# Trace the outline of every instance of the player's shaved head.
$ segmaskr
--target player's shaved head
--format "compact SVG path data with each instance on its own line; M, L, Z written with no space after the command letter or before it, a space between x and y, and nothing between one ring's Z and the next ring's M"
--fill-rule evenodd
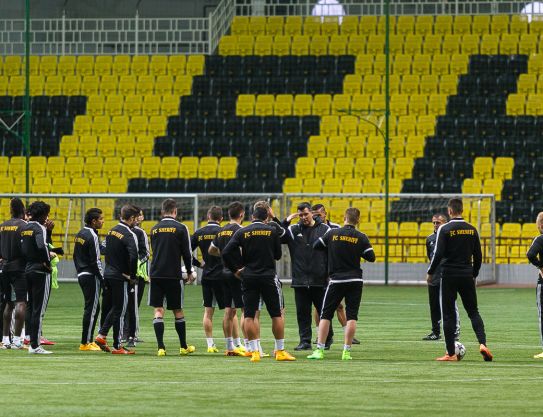
M539 212L536 219L536 224L540 233L543 233L543 212Z
M461 198L453 198L449 200L448 204L448 208L450 212L451 215L461 215L463 211L463 203Z
M223 219L222 210L222 208L218 206L211 206L207 213L208 217L208 219L212 221L219 222Z

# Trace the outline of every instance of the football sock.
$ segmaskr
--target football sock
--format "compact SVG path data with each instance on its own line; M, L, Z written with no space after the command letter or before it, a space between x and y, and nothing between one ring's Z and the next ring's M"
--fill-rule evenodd
M317 343L317 348L323 350L325 348L325 344L323 343Z
M181 348L187 349L186 336L186 325L184 317L183 318L179 318L175 320L175 328L179 338Z
M2 339L2 344L7 345L11 344L10 343L10 339L9 336L3 336Z
M234 350L234 346L233 339L232 337L227 337L226 340L226 350L230 351Z
M244 339L244 346L247 351L249 351L249 341L248 339Z
M258 339L256 340L257 346L256 344L257 350L261 353L259 354L263 354L264 353L260 342L260 339Z
M214 346L214 341L212 337L210 338L206 338L208 348L210 348Z
M239 336L238 338L236 338L233 340L234 346L238 347L239 345L240 347L241 343Z
M163 343L164 327L164 323L163 318L154 318L153 323L153 325L157 341L158 347L160 349L165 349L164 342Z
M250 341L249 342L249 350L250 352L254 352L259 351L258 345L258 341L256 340L252 340Z
M277 351L284 350L284 339L275 339L275 350Z
M344 348L344 350L350 351L351 349L351 345L346 345L345 343Z
M21 342L21 338L18 336L14 336L13 339L13 343L16 344L20 344Z

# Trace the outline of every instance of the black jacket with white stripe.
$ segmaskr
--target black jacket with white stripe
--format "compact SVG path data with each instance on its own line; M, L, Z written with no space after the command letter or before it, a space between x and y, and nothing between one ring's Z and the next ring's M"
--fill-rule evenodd
M434 232L426 238L426 244L427 256L430 261L432 260L435 251L435 247L437 235L437 232ZM439 286L441 281L441 273L442 275L441 267L438 265L432 277L432 279L429 285L434 286Z
M276 266L275 261L280 259L282 255L280 237L280 231L282 228L259 221L253 221L251 224L238 230L230 240L222 252L222 256L226 266L233 272L243 268L242 279L275 278L276 274Z
M443 276L468 276L477 277L482 263L482 253L480 241L477 229L463 219L458 217L452 219L438 229L434 254L428 270L428 275L433 275L439 266L441 266Z
M322 251L315 250L312 245L321 237L327 233L330 227L317 218L313 226L305 226L301 221L293 225L289 226L281 241L287 244L290 252L292 275L292 287L308 287L312 286L321 287L325 286L328 275L327 268L327 254Z
M149 246L149 241L146 232L138 226L136 226L131 229L135 234L137 238L138 244L138 255L139 261L144 262L148 260L150 255Z
M190 241L190 235L187 227L172 217L164 217L161 221L154 226L151 230L150 238L153 255L149 274L151 279L182 279L181 260L182 259L188 274L193 272L192 263L192 251Z
M527 253L527 257L531 264L539 269L543 268L543 233L541 235L535 238L532 243ZM543 279L539 273L538 280L539 282L543 282Z
M85 275L93 275L103 280L103 270L100 256L103 249L100 245L97 232L90 227L85 227L79 231L75 237L73 259L78 276Z
M109 231L106 237L105 260L105 265L104 278L120 280L125 280L129 277L132 281L136 279L138 256L138 247L137 238L134 232L127 224L121 222Z
M21 250L26 262L25 273L39 273L46 274L51 272L49 251L46 239L47 232L45 227L37 222L33 221L29 221L21 231Z
M318 239L313 245L315 249L326 250L328 254L328 271L331 282L339 282L362 281L362 270L360 266L360 259L362 258L369 262L375 262L375 254L367 236L351 225L346 225L340 228L331 229L322 237Z
M21 244L21 232L28 222L18 218L13 218L0 225L0 258L2 262L2 270L6 272L24 272L26 263L22 253Z

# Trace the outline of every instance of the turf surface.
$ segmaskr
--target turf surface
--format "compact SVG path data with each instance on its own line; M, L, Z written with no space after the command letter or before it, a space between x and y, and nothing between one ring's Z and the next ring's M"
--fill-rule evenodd
M171 317L167 317L165 339L169 356L156 358L151 308L142 305L140 312L143 343L138 346L136 356L129 357L78 351L82 297L77 284L61 284L61 289L53 291L44 326L44 335L57 342L53 355L36 357L24 351L0 351L1 388L0 407L2 416L90 416L113 415L142 416L201 416L208 415L261 416L319 416L360 415L384 416L457 415L489 416L542 415L543 399L537 393L543 378L543 361L532 360L532 355L541 352L534 289L478 289L480 310L486 325L489 346L496 357L493 363L485 363L479 355L475 338L465 311L461 312L462 333L461 340L467 347L466 359L457 363L437 363L433 359L444 352L444 342L423 342L420 338L429 332L429 324L426 288L365 287L357 335L363 344L353 348L353 362L341 362L340 334L324 361L315 363L304 358L309 352L297 353L298 361L291 363L278 363L268 358L255 365L246 359L206 353L201 320L202 312L199 287L189 287L185 298L189 342L196 345L197 352L189 357L177 357L178 345ZM287 349L292 353L297 341L297 331L292 290L286 288ZM263 323L263 345L266 351L274 349L268 318ZM223 341L220 337L220 319L215 319L215 339L222 352Z

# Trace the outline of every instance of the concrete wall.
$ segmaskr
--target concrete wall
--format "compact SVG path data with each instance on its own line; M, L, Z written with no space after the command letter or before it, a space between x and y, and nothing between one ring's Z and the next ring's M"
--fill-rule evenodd
M61 17L64 9L68 18L113 18L134 17L138 0L94 0L88 1L64 0L30 0L30 18L57 18ZM218 0L141 0L139 7L139 15L144 18L175 17L206 17L220 1ZM23 19L25 14L24 1L0 0L0 19Z

